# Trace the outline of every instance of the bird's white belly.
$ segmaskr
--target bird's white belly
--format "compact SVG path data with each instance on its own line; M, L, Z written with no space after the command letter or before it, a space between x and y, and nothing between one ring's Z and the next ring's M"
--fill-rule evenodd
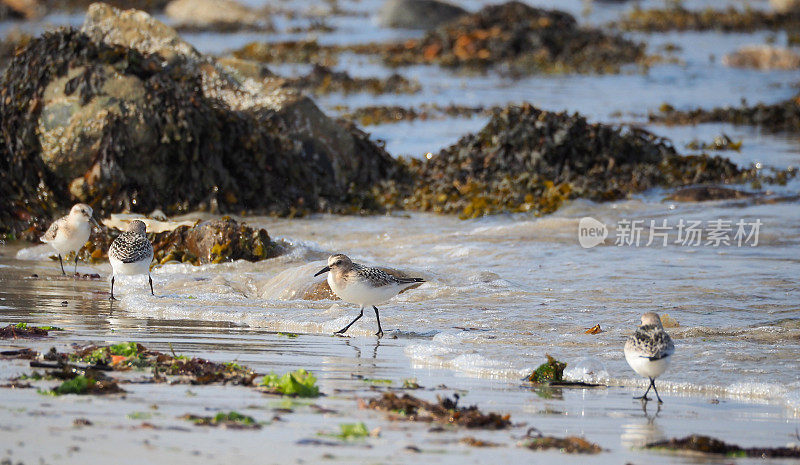
M329 273L327 281L333 292L339 297L346 302L366 306L378 305L386 302L399 293L403 286L390 285L375 287L360 281L349 281L346 286L338 286L333 278L332 273Z
M73 227L68 235L65 230L59 230L54 239L48 243L60 254L65 255L73 251L78 251L85 245L89 238L91 230L88 223L82 223Z
M152 260L152 255L147 259L130 263L124 263L117 259L109 257L109 261L112 267L114 275L128 275L147 274L149 271L150 264Z
M668 368L671 362L671 355L658 360L651 361L649 358L639 356L633 353L626 351L625 354L626 360L632 369L638 374L644 377L651 378L656 378L665 372Z

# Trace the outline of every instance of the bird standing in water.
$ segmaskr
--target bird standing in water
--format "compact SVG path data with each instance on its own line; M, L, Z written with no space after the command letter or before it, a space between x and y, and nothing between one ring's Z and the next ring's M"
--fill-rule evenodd
M642 315L641 320L641 325L628 339L624 347L624 353L627 362L636 373L650 380L650 384L644 394L636 399L649 400L646 396L652 386L660 405L662 401L655 386L655 379L666 371L671 361L671 357L675 350L673 342L669 335L664 331L661 320L658 314L650 312Z
M110 300L116 300L113 294L115 278L116 275L128 275L147 274L152 295L154 295L152 279L150 275L150 267L154 254L153 247L146 235L146 224L139 220L134 220L129 223L127 231L119 235L112 243L108 253L109 261L112 267L111 292Z
M343 334L357 321L363 316L364 306L372 306L375 312L378 326L377 336L381 337L383 333L380 322L379 312L376 305L384 303L409 287L419 283L426 282L421 278L401 278L393 276L378 268L367 267L353 262L346 255L336 254L329 257L327 266L318 272L314 276L328 272L327 281L332 291L345 302L357 304L360 306L360 313L352 322L333 334Z
M91 227L90 222L99 228L99 226L93 216L93 210L90 206L81 203L73 206L68 215L60 218L53 222L45 233L40 239L43 242L48 244L57 252L62 271L62 275L66 275L63 265L62 255L66 256L71 252L75 252L75 267L74 272L77 273L78 252L85 245L89 238L91 233Z

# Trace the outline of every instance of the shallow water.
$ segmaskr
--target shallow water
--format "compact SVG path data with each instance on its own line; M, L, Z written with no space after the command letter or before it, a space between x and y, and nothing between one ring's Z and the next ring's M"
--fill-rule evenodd
M304 366L320 370L324 389L353 386L344 374L354 366L376 378L420 376L429 387L441 383L474 390L476 402L530 416L553 431L586 435L615 451L608 464L631 459L628 448L644 435L681 435L689 424L698 432L741 442L782 445L790 440L800 408L800 284L800 212L797 201L770 203L743 201L678 204L662 200L666 193L656 190L619 202L600 204L577 200L551 216L503 215L468 221L427 214L361 217L316 216L302 219L245 218L291 244L287 255L255 264L243 262L197 267L170 264L154 269L157 297L151 297L143 279L119 279L120 302L110 309L105 299L106 283L50 280L56 269L43 248L18 252L19 243L0 248L0 278L5 277L0 308L7 320L51 323L72 328L71 342L135 339L162 348L170 340L180 352L241 354L241 360L264 370ZM784 168L800 164L799 137L720 123L678 128L646 124L646 114L665 102L681 109L784 99L796 93L797 73L729 69L721 64L721 56L743 45L764 43L771 34L670 33L631 36L648 42L651 53L665 43L677 43L680 62L612 76L535 76L516 80L493 73L464 77L435 67L415 66L396 70L422 84L423 92L413 95L329 95L315 99L330 113L334 106L456 104L493 106L526 101L552 111L579 111L593 121L641 124L672 141L681 152L691 140L706 142L723 133L743 142L741 152L720 152L745 167L753 163ZM340 302L302 300L328 253L343 252L362 262L393 267L424 277L428 282L381 307L383 325L390 337L376 347L374 317L369 313L350 330L353 340L326 337L354 317L358 309ZM628 399L633 387L645 385L627 366L620 349L646 310L668 314L679 325L668 328L678 346L672 367L659 382L660 391L678 405L653 426ZM382 125L366 128L395 155L434 153L484 124L485 117ZM540 415L548 403L518 388L517 380L544 360L546 353L568 362L568 376L626 386L609 392L570 391L553 407L567 412L560 416ZM688 246L674 243L679 220L762 221L757 246ZM366 17L332 17L337 32L318 35L322 43L351 43L416 37L420 32L382 30ZM291 36L278 34L186 34L186 38L202 51L217 54L255 40L284 40ZM604 24L629 7L596 2L584 17L584 1L557 3L591 24ZM578 242L578 221L587 215L598 219L611 229L604 245L584 250ZM345 55L336 68L361 76L384 76L394 72L367 58ZM643 221L641 246L615 245L615 228L621 220ZM668 246L646 245L650 220L673 227ZM47 24L80 23L80 17L60 15L27 27L37 31ZM342 2L343 9L372 12L379 1ZM799 194L800 180L768 188L782 195ZM248 436L226 433L224 440L244 449ZM278 338L277 330L305 333L296 343ZM305 72L304 66L286 65L274 68L289 75ZM109 266L80 266L108 277ZM596 336L583 333L597 323L605 330ZM38 428L20 420L19 435ZM472 451L468 460L485 459L488 452ZM214 405L231 405L222 388L220 396ZM304 2L289 2L285 7L306 10ZM135 397L146 406L149 387ZM13 401L37 403L16 392ZM714 408L706 404L713 396L724 400ZM44 278L20 280L34 270ZM748 421L762 422L756 436ZM317 419L300 424L320 429ZM694 7L721 2L691 2ZM473 11L484 2L468 2Z

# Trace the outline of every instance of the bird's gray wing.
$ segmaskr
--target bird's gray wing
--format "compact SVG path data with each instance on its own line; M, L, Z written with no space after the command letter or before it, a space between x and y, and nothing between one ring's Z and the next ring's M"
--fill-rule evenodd
M53 222L43 236L39 237L42 242L49 242L54 240L56 236L61 225L65 222L65 218L60 218Z

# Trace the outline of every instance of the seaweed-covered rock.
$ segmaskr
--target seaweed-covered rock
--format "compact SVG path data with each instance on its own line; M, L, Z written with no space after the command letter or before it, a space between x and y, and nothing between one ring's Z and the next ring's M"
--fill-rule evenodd
M234 0L172 0L166 5L165 12L170 19L175 22L175 27L184 30L202 30L225 31L248 30L266 30L272 28L269 20L257 11Z
M645 446L648 449L661 449L665 450L699 452L701 453L723 455L731 457L780 458L800 458L800 447L765 447L767 448L756 447L744 448L734 444L730 444L715 438L694 434L683 438L678 438L650 443Z
M121 10L105 3L93 3L88 9L81 29L93 42L128 47L138 51L144 55L157 55L171 63L179 61L195 61L201 58L200 53L180 37L176 31L142 11L134 9Z
M600 201L617 199L656 186L674 186L702 183L723 183L741 180L745 174L728 159L703 155L683 157L665 140L641 129L590 123L579 114L551 113L525 104L520 106L510 106L495 113L487 125L478 133L465 136L458 142L425 161L413 160L407 165L413 180L408 197L403 199L409 187L399 186L396 197L382 197L387 205L401 201L406 208L443 212L458 212L465 218L506 211L530 211L544 214L554 211L567 199L581 197Z
M89 9L82 31L63 29L43 34L13 58L0 84L0 222L4 228L19 232L31 226L30 236L59 210L77 200L89 203L102 214L120 211L149 211L158 207L170 214L193 209L240 212L248 210L287 215L311 211L355 211L376 207L367 186L391 177L397 168L393 159L358 128L329 119L309 98L275 83L261 83L236 75L184 42L174 31L141 11L120 11L103 4L95 4Z
M523 380L533 383L541 383L558 382L563 381L563 373L567 364L559 361L547 354L547 362L540 365L538 368Z
M459 6L436 0L386 0L378 13L379 24L384 27L414 29L429 29L467 14L466 10Z
M172 230L149 234L148 237L154 248L154 259L159 263L179 262L195 264L218 263L237 260L257 261L278 256L282 250L279 244L273 241L265 229L255 229L243 223L239 223L229 217L201 222L193 226L180 226ZM111 243L121 232L114 229L107 229L100 233L93 234L85 248L81 251L83 260L89 262L98 262L107 260L107 251Z
M720 200L728 200L748 198L755 195L752 193L726 187L712 186L693 186L679 189L665 198L668 200L683 202L696 202Z
M333 92L354 93L367 91L373 94L391 93L395 94L406 93L417 93L420 89L419 83L410 81L396 72L384 79L376 78L365 78L353 77L345 71L335 71L328 67L317 64L316 63L308 74L296 78L286 79L285 86L309 91L319 94L325 94Z
M739 10L731 6L724 10L709 8L701 10L688 10L676 2L674 5L664 9L645 9L635 8L614 25L622 29L632 31L663 32L673 30L715 30L729 32L751 32L763 29L777 30L781 29L794 30L800 29L800 15L793 12L781 11L772 12L753 9Z
M744 105L740 107L720 107L712 109L696 109L685 111L678 110L668 105L662 105L659 113L652 113L648 116L650 121L668 124L694 124L710 122L726 122L734 124L758 126L769 131L786 131L796 133L800 132L800 94L787 100L772 104L761 103L754 105Z
M772 70L774 69L787 70L800 68L800 54L788 48L784 48L765 45L759 45L744 47L734 52L723 57L723 63L728 66L743 68L752 68L764 70Z
M544 71L549 72L575 71L580 72L615 72L623 65L635 62L644 57L644 45L629 41L620 36L589 28L579 27L574 17L565 12L535 8L520 2L513 1L497 5L490 5L475 13L463 16L430 31L421 39L408 41L390 48L385 52L384 59L391 65L401 65L415 63L436 63L444 66L482 68L502 64L520 72Z

